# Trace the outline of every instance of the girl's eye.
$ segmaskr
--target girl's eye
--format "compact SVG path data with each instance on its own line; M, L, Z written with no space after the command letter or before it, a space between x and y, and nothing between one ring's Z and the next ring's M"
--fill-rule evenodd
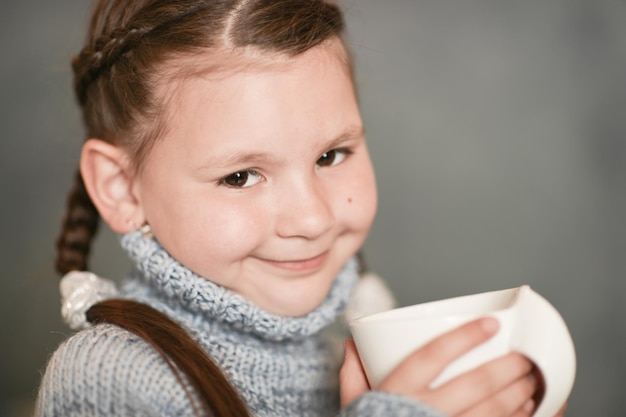
M317 162L317 166L322 167L334 166L342 162L351 152L347 149L333 149L321 155Z
M247 170L234 173L227 176L220 180L220 185L225 185L229 187L238 188L246 188L254 185L261 181L261 175L255 171L251 170Z

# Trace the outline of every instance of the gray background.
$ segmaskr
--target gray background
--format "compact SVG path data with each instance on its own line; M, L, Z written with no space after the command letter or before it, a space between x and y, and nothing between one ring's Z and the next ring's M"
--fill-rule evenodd
M370 265L388 280L402 305L445 297L529 284L554 303L568 322L576 343L579 363L577 380L567 416L617 417L625 414L626 361L622 356L626 346L625 258L626 160L626 6L623 0L430 0L416 1L344 0L350 40L356 59L363 115L379 182L380 204L378 217L365 249ZM63 212L64 201L78 157L82 131L70 87L69 59L79 49L89 2L73 0L4 0L0 6L0 149L1 231L0 248L4 269L0 283L0 416L27 415L47 356L69 332L60 321L57 278L51 266L54 255L53 244ZM111 233L105 231L97 241L93 269L102 275L119 276L128 266Z

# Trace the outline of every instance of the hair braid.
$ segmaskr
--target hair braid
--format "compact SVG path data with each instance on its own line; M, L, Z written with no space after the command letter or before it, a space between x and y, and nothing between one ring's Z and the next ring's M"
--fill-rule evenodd
M88 43L72 61L72 66L74 73L74 87L80 104L84 105L87 99L87 90L89 85L109 70L127 54L133 51L143 40L151 35L157 36L162 35L163 29L196 16L198 12L209 7L206 3L193 0L186 0L174 5L164 2L150 2L130 17L129 21L117 23L125 26L116 27L107 32L106 30L98 37Z
M119 326L136 334L152 346L162 356L185 390L197 416L210 415L214 417L246 417L250 415L244 402L217 365L191 337L188 332L166 315L151 307L135 301L118 299L103 301L91 307L87 313L88 320L93 323L109 323ZM193 393L186 388L185 380L192 386Z
M134 48L149 31L149 28L131 27L133 28L121 28L115 29L112 33L104 35L96 40L94 45L87 45L72 61L72 66L74 73L74 86L80 105L84 104L87 99L86 93L88 86L104 72L111 68L118 59L126 53Z
M91 240L97 231L99 220L99 215L87 193L80 172L76 172L74 188L68 194L66 213L62 226L61 232L57 239L56 244L57 251L56 270L62 274L75 270L87 270L87 259L91 245Z

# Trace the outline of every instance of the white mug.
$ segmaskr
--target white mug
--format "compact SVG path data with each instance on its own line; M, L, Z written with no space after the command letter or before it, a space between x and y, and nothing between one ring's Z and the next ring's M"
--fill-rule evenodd
M522 353L533 361L543 376L544 390L542 400L532 417L553 417L565 403L573 387L576 369L576 360L573 342L567 327L560 314L547 300L526 285L520 287L452 298L390 310L352 320L349 325L370 386L374 388L408 355L434 338L477 317L490 316L496 318L500 324L499 332L488 341L470 351L453 362L430 384L433 388L490 360L513 351Z

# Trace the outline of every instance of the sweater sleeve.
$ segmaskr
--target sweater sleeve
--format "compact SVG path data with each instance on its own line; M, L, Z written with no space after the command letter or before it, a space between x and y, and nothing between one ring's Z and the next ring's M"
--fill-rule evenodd
M88 329L76 334L63 343L50 358L40 386L36 406L35 417L65 416L70 417L88 416L93 417L118 416L176 416L193 415L193 410L184 390L167 364L152 347L135 335L118 327L106 324L102 324Z
M445 414L429 406L407 397L400 395L378 391L369 391L358 398L341 411L338 417L381 417L385 416L404 417L447 417Z

